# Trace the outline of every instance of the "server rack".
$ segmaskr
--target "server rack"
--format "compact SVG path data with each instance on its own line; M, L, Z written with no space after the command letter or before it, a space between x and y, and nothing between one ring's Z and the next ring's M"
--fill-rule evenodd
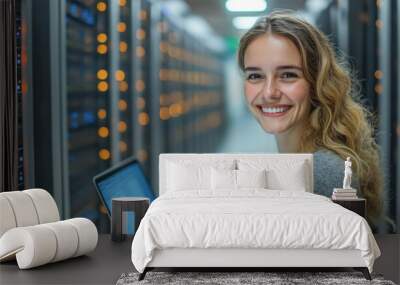
M161 65L159 73L160 87L160 117L163 135L163 151L168 152L184 152L182 141L183 131L182 107L183 95L183 83L178 76L186 72L183 70L184 62L180 52L182 49L180 46L182 41L183 33L179 28L175 27L173 23L163 14L159 25L159 29L161 33L160 49L161 55Z
M19 189L25 189L34 187L35 183L34 152L34 144L32 139L34 135L33 108L32 63L32 38L31 34L32 26L32 3L28 0L23 0L16 4L20 5L21 25L21 56L20 60L21 68L21 85L20 90L22 99L20 109L22 113L22 124L23 132L22 130L23 150L23 171L24 181L23 188Z
M68 182L65 173L67 163L65 136L66 138L66 122L65 103L65 44L64 40L65 32L64 22L60 21L60 14L65 8L65 1L36 0L34 4L29 1L21 0L27 28L23 33L24 48L27 48L26 57L27 68L23 70L22 78L25 80L26 96L23 101L24 108L23 123L25 129L24 144L31 146L23 150L29 159L25 160L29 166L29 171L26 176L28 182L24 187L42 187L51 193L57 204L62 217L68 217L68 202L64 190L68 188Z
M131 38L132 54L131 66L132 96L132 120L133 134L132 138L133 142L133 153L142 164L145 174L149 177L151 172L149 160L150 152L150 111L149 107L150 101L150 85L148 79L150 75L150 41L149 37L150 33L150 13L151 5L149 1L131 1L131 19L130 23L133 34Z
M16 1L16 63L17 87L16 85L18 128L18 190L34 187L34 152L32 139L33 135L33 110L32 85L32 74L31 31L32 27L31 16L31 2L26 0Z
M132 154L138 158L156 193L158 182L158 155L162 152L213 152L222 133L224 123L222 59L177 23L163 9L162 1L138 0L66 0L62 1L38 0L37 5L32 6L32 19L35 35L32 47L33 53L33 84L35 98L33 108L35 158L34 162L35 176L34 186L45 188L54 196L63 218L79 216L87 217L98 224L100 231L106 231L109 225L104 208L99 201L91 181L93 176Z
M398 76L399 72L399 34L400 24L398 16L400 11L399 4L395 1L376 1L372 0L354 1L347 1L332 2L326 10L321 13L317 23L329 35L334 34L332 38L337 40L336 45L346 53L351 65L357 72L357 76L361 81L361 86L362 101L377 118L373 123L377 123L376 138L380 148L381 165L384 176L384 215L389 218L392 222L382 224L378 230L382 232L398 232L400 227L400 174L399 166L400 156L399 152L400 140L399 114L400 108ZM329 25L330 20L333 24Z
M395 149L394 156L395 162L397 162L396 173L396 180L395 189L397 189L396 198L396 209L397 231L398 234L400 231L399 226L400 228L400 195L399 191L400 187L400 164L399 166L400 158L400 101L400 61L399 59L400 55L398 52L397 57L397 100L396 98L397 104L397 111L394 113L397 115L396 122L396 133L397 141L395 145ZM397 29L397 47L400 48L400 21L399 17L400 15L400 5L397 3L397 21L396 25Z
M133 126L132 114L133 96L131 96L132 83L131 78L132 69L130 68L132 59L132 45L130 45L130 40L134 35L134 31L132 25L130 25L131 9L130 7L131 1L119 1L120 9L119 15L120 19L117 25L117 29L119 34L119 43L118 47L119 51L119 68L115 76L118 83L119 96L118 103L119 118L118 131L120 134L120 139L118 143L118 148L120 155L120 159L122 160L132 155L133 151L133 142L132 137L134 124Z
M17 2L15 7L16 21L16 59L16 76L17 84L16 88L17 96L17 121L18 128L17 132L18 140L18 189L24 189L25 184L24 165L24 160L23 129L23 112L22 108L23 104L22 77L22 68L24 68L22 61L22 54L23 56L22 47L22 23L21 2Z
M165 139L163 143L163 152L214 152L219 140L223 133L225 111L223 99L224 94L223 59L187 31L166 12L162 10L159 27L161 34L160 50L161 56L161 66L159 74L160 85L160 115L162 132Z
M378 18L376 22L379 37L378 46L379 77L376 86L379 120L379 144L381 148L381 158L383 169L385 176L385 214L392 219L397 227L389 227L384 231L395 232L399 232L400 224L400 192L399 194L400 177L398 176L399 160L400 131L398 122L400 121L399 116L399 85L398 80L399 68L398 64L399 60L398 41L396 38L398 35L399 23L398 14L399 10L397 1L377 1L376 5L378 12Z
M107 43L108 34L107 29L107 2L84 1L68 0L66 4L66 93L66 106L68 117L68 132L67 136L68 146L68 174L69 186L67 199L70 216L83 216L96 221L100 218L97 210L98 200L92 188L91 177L109 166L111 157L110 134L110 104L108 99L110 95L110 90L108 78L108 61L109 47Z

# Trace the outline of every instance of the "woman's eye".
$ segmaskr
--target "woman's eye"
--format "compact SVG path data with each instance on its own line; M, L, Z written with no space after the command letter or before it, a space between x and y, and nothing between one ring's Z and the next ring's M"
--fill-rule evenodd
M295 73L291 72L285 72L281 74L281 78L285 79L289 79L296 78L299 76Z
M259 74L253 73L255 74L250 74L247 76L247 80L256 81L254 80L262 79L262 75L260 74Z

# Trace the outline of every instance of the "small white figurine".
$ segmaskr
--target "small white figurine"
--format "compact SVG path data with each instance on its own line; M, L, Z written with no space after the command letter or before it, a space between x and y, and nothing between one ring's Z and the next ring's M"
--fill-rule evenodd
M344 177L343 184L343 189L352 189L351 186L352 168L351 170L352 163L349 156L346 160L345 163Z

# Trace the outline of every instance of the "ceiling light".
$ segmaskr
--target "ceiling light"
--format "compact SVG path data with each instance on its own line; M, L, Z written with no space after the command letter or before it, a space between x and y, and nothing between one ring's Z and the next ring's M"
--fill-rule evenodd
M326 1L314 0L307 0L305 5L307 10L308 11L312 13L319 13L325 9L329 6L329 3L325 2Z
M248 29L252 27L258 18L259 17L234 17L232 21L235 28L238 29Z
M263 11L267 8L267 4L265 0L246 0L248 1L240 0L227 0L225 4L225 6L228 11L235 12L259 12Z

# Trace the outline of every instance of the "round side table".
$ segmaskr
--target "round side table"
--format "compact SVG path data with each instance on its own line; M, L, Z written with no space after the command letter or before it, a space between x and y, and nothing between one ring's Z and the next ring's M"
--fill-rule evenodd
M122 233L123 222L128 222L123 219L124 212L134 212L135 216L135 230L137 230L139 226L140 222L144 216L149 206L150 202L148 198L142 197L120 197L112 199L111 236L112 241L122 241L126 238L126 234Z

